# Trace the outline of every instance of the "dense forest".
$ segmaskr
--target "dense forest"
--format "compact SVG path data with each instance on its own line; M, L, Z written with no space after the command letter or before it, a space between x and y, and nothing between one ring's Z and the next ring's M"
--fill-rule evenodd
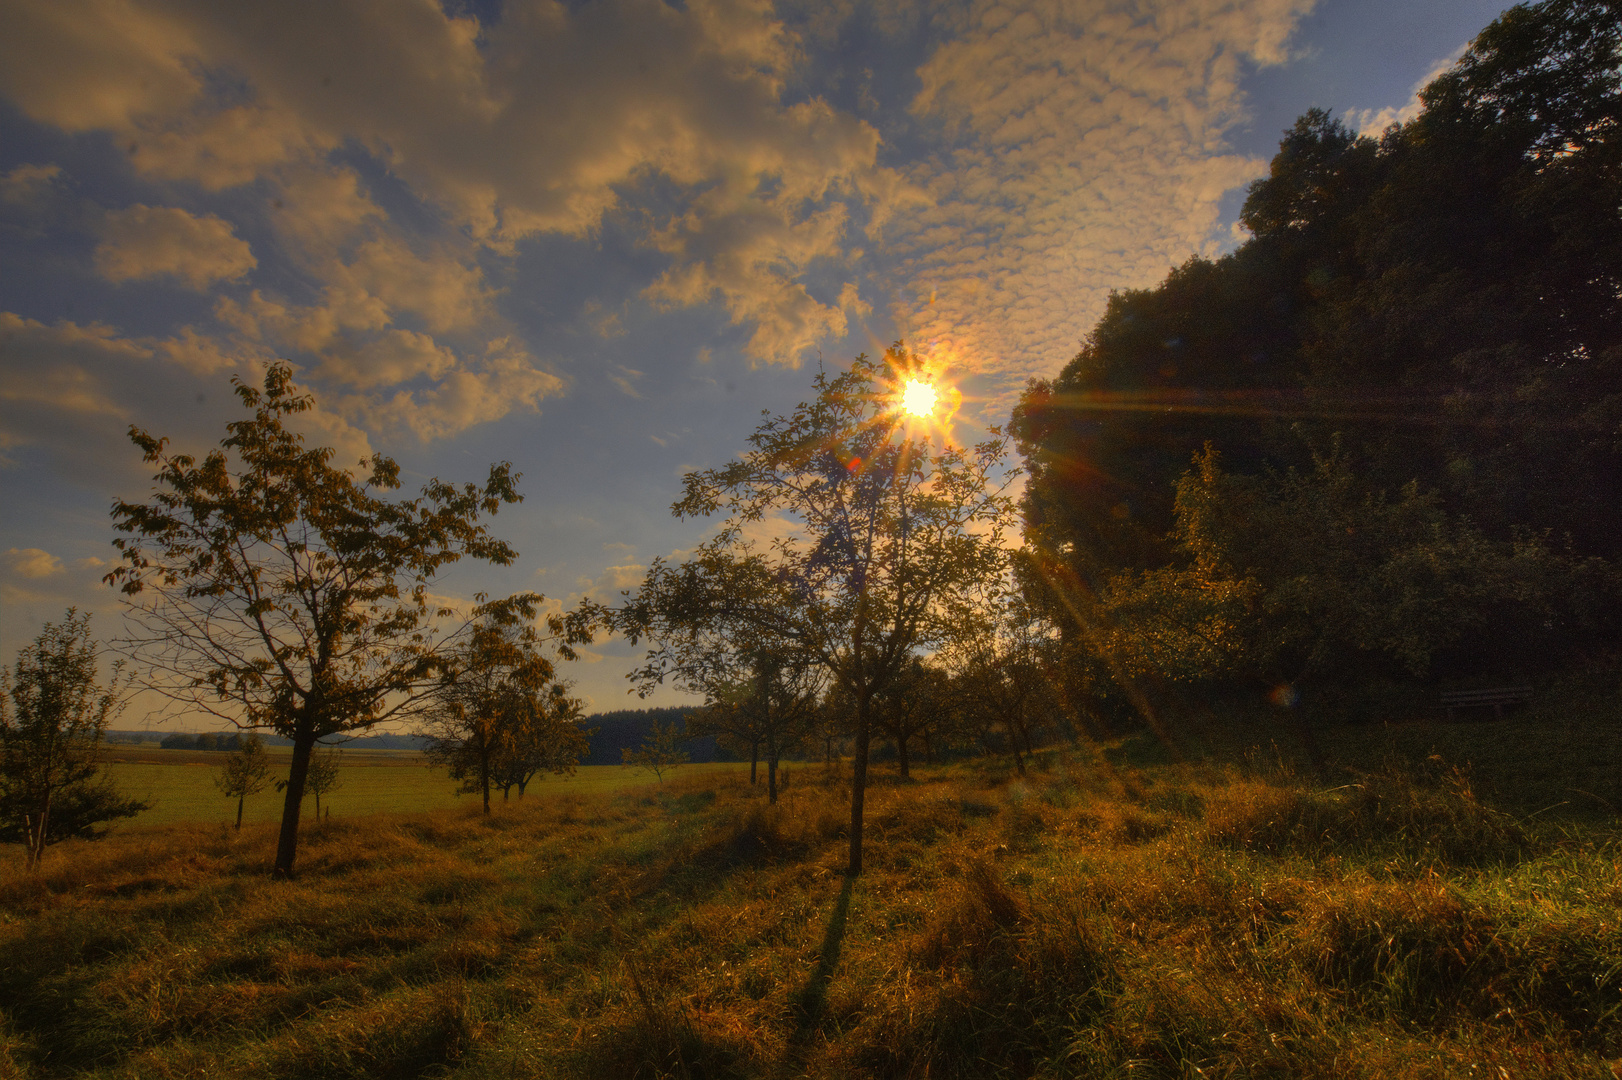
M1117 707L1222 693L1335 691L1528 681L1611 652L1622 629L1618 569L1622 483L1622 9L1607 0L1556 0L1512 9L1481 33L1460 61L1422 90L1420 114L1376 137L1356 134L1323 110L1308 111L1285 135L1268 175L1251 186L1240 217L1251 238L1220 260L1192 259L1152 289L1117 292L1079 354L1054 378L1029 384L1011 424L1028 465L1026 589L1063 633L1077 681Z

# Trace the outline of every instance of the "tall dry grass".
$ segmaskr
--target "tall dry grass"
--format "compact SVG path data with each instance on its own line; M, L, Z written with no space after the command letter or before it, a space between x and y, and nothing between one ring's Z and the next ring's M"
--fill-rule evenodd
M741 777L698 776L610 796L565 795L500 809L322 824L308 831L295 881L271 882L272 830L182 828L54 849L37 878L0 867L0 1077L120 1076L463 1077L1548 1077L1609 1075L1622 1047L1622 859L1609 826L1511 817L1478 798L1465 774L1428 761L1355 775L1330 790L1259 770L1117 764L1079 752L1047 759L1021 779L984 762L921 771L912 784L881 777L868 793L868 871L854 881L843 876L847 778L816 766L795 767L775 808Z

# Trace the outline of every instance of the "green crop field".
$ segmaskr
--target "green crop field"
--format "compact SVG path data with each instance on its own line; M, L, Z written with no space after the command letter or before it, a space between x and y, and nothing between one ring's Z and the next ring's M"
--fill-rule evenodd
M233 822L237 803L220 795L213 782L224 753L118 747L105 767L123 792L152 804L151 808L121 827L126 829L186 823ZM367 750L342 752L339 789L322 799L322 812L336 818L351 818L380 813L444 810L471 805L478 797L456 794L456 786L442 770L431 770L420 755L411 751ZM525 799L544 798L560 792L605 792L656 783L650 774L621 766L581 766L572 777L542 776L531 784ZM279 819L284 796L272 785L245 800L244 823ZM682 766L675 774L747 769L747 764L727 763ZM273 778L284 778L291 748L272 746ZM314 798L306 797L306 813L314 813Z

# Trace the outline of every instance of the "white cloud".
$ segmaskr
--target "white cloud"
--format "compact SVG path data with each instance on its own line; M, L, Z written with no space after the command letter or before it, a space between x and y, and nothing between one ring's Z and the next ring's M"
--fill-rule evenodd
M399 384L420 378L441 379L458 367L459 361L453 351L424 334L401 330L389 330L359 347L327 350L314 374L322 379L361 389L371 389Z
M231 225L213 214L196 216L179 207L155 207L138 204L106 214L95 256L97 271L114 284L168 275L193 289L201 290L217 281L238 279L258 265L247 243L236 237Z
M581 578L577 583L579 597L604 604L618 604L623 600L622 591L628 590L634 594L644 580L647 567L639 562L605 567L595 578Z
M612 365L620 373L609 372L608 377L622 393L635 399L639 399L643 396L635 389L635 381L643 377L643 372L618 365Z

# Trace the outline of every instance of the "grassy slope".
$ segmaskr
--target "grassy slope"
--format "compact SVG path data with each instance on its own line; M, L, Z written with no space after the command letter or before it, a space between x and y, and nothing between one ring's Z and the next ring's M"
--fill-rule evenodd
M1155 751L1127 741L1102 754L1053 755L1025 779L986 764L925 771L916 784L879 783L869 796L869 870L853 883L843 877L844 781L815 767L793 768L782 807L769 809L736 772L689 776L657 787L526 800L485 821L471 809L333 821L307 831L296 882L269 882L272 829L187 826L54 849L39 882L23 879L14 851L0 868L0 1000L7 1040L0 1076L486 1077L985 1076L1600 1076L1622 1051L1622 859L1609 818L1506 815L1476 800L1464 775L1419 755L1413 770L1346 776L1330 791L1264 767L1131 763ZM1354 745L1390 763L1396 750L1363 733Z

